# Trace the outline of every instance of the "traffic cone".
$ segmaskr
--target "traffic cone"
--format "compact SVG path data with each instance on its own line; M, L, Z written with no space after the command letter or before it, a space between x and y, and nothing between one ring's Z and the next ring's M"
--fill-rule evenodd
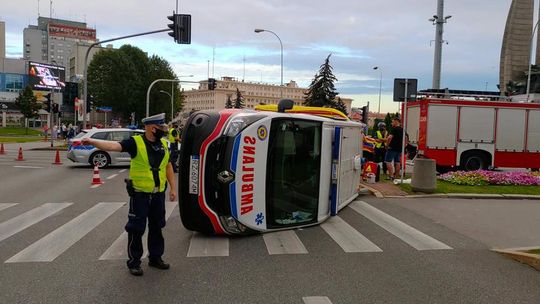
M18 157L14 160L19 161L24 161L22 149L22 147L19 148Z
M6 154L4 148L4 144L2 143L0 143L0 155L2 155Z
M91 184L94 185L98 185L103 183L100 178L99 173L99 169L97 165L94 168L93 175L93 179Z
M52 164L58 165L62 165L62 161L61 163L60 158L59 150L57 148L56 153L55 162Z

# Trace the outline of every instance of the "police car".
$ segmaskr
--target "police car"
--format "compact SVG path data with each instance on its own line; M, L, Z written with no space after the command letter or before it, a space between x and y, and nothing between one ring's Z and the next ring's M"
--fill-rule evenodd
M105 128L103 129L94 128L83 130L76 136L68 141L68 150L67 157L72 161L78 163L83 163L97 166L100 168L104 168L110 165L129 164L131 159L129 153L125 152L111 152L100 150L91 145L82 145L81 140L88 137L94 139L118 141L119 142L134 135L143 134L144 130L136 130L124 128Z
M190 115L183 133L183 142L180 152L180 167L178 189L180 214L183 225L188 229L210 234L247 234L315 225L324 221L356 198L361 174L362 141L361 124L348 120L340 111L325 108L293 107L292 101L282 100L278 106L259 106L259 111L226 109L219 111L200 111Z

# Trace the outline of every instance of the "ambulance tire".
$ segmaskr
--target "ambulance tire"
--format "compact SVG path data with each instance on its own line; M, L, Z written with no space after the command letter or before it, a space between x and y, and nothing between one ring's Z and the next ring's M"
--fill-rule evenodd
M485 156L482 153L473 151L471 152L467 152L462 155L461 160L461 169L467 171L483 170L487 170L488 168L488 161Z

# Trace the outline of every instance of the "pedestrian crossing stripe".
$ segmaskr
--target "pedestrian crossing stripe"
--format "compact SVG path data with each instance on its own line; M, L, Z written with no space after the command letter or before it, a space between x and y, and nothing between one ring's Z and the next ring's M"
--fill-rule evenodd
M124 231L104 253L100 256L99 260L110 260L127 259L126 245L128 241L128 234ZM166 207L166 214L165 216L166 220L170 217L177 204L176 202L166 202L165 209ZM142 238L143 244L144 253L142 257L146 257L148 253L147 244L146 240L147 240L148 229L145 229L145 232Z
M0 203L0 211L1 211L10 207L17 205L17 203Z
M4 263L35 262L51 262L57 258L122 207L125 203L102 203L97 204L8 259ZM429 250L452 249L451 247L431 237L366 203L361 201L354 201L347 207L384 229L417 250ZM333 216L319 226L346 253L383 252L381 248L363 235L339 216ZM71 203L46 203L0 224L0 243L29 227L50 217L73 204ZM305 254L310 253L294 230L284 230L261 235L269 255L282 255ZM223 237L208 236L194 232L191 236L187 253L187 258L220 257L229 257L229 238ZM123 232L98 259L103 260L117 260L126 258L127 233ZM168 219L176 208L177 202L166 202L166 218ZM0 208L6 209L16 204L3 203ZM146 242L142 242L145 246L145 256L147 253Z
M39 240L6 261L5 263L26 262L51 262L87 234L95 227L100 224L117 210L126 203L99 203L69 222L60 227Z

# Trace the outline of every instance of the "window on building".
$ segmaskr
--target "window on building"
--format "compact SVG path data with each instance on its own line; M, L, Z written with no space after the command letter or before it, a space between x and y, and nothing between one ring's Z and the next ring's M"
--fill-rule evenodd
M6 74L6 89L9 90L22 90L23 88L23 75L10 74Z

